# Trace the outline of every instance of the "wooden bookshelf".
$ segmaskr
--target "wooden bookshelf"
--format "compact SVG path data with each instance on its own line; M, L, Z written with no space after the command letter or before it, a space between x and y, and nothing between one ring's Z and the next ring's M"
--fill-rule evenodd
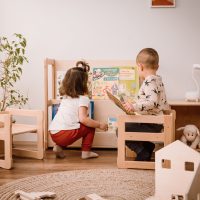
M57 85L56 86L57 80L57 73L60 71L66 71L71 67L75 66L76 60L59 60L46 58L44 62L44 86L45 108L45 126L44 124L45 132L45 140L44 138L46 148L53 145L50 137L48 133L48 127L51 120L51 109L52 105L61 102L56 99ZM116 117L124 112L120 109L109 100L94 100L94 106L95 114L94 119L100 121L107 122L109 117ZM117 142L116 133L111 131L104 132L97 130L94 138L93 147L111 148L115 148ZM116 67L114 66L122 67L135 66L135 61L131 60L87 60L91 67ZM80 141L78 141L72 145L75 146L80 146Z

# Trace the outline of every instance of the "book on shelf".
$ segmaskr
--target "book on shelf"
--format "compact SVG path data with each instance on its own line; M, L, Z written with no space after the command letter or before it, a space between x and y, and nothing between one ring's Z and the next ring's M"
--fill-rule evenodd
M52 121L55 116L57 112L60 105L61 104L53 104L52 107Z
M112 102L114 102L114 104L124 111L126 114L131 115L135 115L135 113L131 111L132 112L127 111L124 107L123 104L124 100L122 96L120 96L120 99L119 99L112 94L108 91L106 91L107 95Z
M90 100L89 109L89 117L92 119L94 119L94 101L92 100Z
M108 117L108 131L111 132L118 130L117 129L117 118L113 117Z

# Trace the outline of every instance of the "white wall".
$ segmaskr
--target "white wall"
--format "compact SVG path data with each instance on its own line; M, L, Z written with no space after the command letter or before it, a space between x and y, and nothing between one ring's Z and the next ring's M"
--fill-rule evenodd
M29 63L25 65L22 80L18 87L25 92L29 92L29 108L43 108L44 104L43 85L43 61L45 57L60 59L78 59L82 58L86 59L135 59L138 51L145 47L153 47L160 53L160 68L159 72L162 76L165 83L168 99L182 99L186 91L194 89L194 84L191 78L191 69L193 63L200 63L200 0L176 0L176 8L150 8L149 4L149 0L36 0L0 0L0 35L10 36L14 33L21 33L26 37L28 42L27 53L29 59Z

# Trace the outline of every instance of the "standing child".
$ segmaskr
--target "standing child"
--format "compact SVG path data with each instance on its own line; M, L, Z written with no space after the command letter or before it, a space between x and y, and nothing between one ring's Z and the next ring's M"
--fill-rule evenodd
M163 114L163 111L171 109L170 108L167 102L164 86L161 77L156 74L159 66L159 56L156 50L150 48L146 48L141 50L137 56L136 60L138 68L139 77L143 82L138 93L137 99L136 99L135 103L131 104L128 102L123 103L127 111L134 111L139 114L158 115ZM137 154L136 159L138 161L150 161L152 153L155 147L154 143L146 141L126 141L126 145ZM137 124L127 123L125 128L128 133L133 131L140 132L160 132L164 126L160 124L135 123Z
M99 128L105 131L108 129L108 125L104 123L89 118L88 113L88 109L89 103L87 81L88 83L88 72L90 68L88 64L82 61L79 61L74 68L69 69L65 75L59 90L60 94L63 98L61 101L58 111L50 125L49 129L51 134L52 139L56 144L53 149L56 154L57 158L63 158L66 156L61 148L66 147L81 138L82 138L82 159L95 158L99 155L91 151L91 149L95 132L95 128Z

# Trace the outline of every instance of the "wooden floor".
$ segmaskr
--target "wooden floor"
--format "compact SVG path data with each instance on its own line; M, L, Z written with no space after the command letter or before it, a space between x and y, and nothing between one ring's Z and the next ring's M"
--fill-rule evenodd
M95 169L98 168L102 169L105 168L117 168L116 161L117 155L117 151L108 149L109 150L93 150L99 154L99 158L93 159L83 160L80 158L81 152L80 150L66 150L66 155L68 156L64 159L56 159L54 154L51 149L50 149L46 151L45 159L43 160L30 159L24 158L14 157L14 168L10 170L7 170L0 168L0 185L4 184L17 179L24 178L30 176L54 172L69 170Z

